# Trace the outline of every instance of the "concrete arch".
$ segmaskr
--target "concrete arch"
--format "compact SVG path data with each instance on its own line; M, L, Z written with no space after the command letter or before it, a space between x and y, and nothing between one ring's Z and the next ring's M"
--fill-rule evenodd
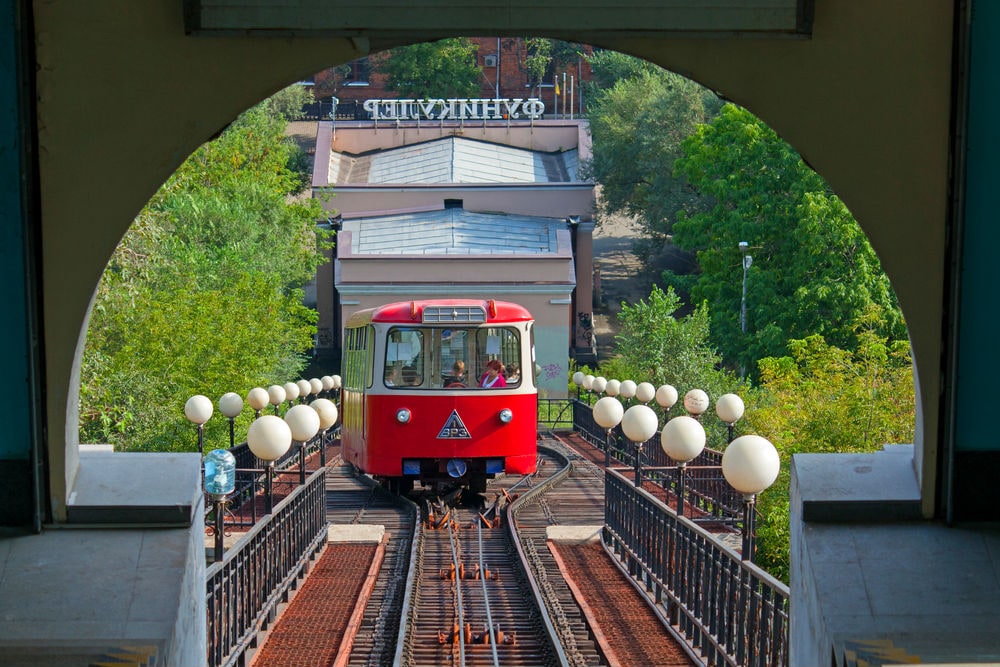
M426 38L405 32L356 38L328 37L187 36L179 2L110 0L94 3L53 0L35 5L38 72L39 165L42 208L42 258L50 497L57 520L65 517L65 504L76 470L79 364L91 297L109 256L140 208L189 153L246 108L292 80L387 47ZM789 141L836 190L863 226L891 278L907 318L919 377L916 469L922 480L924 514L931 515L935 506L934 473L937 457L949 169L952 9L948 2L889 0L877 3L817 3L812 38L687 38L650 33L632 37L620 33L564 35L635 55L693 78L752 110ZM483 10L479 25L485 35L504 30L498 18Z

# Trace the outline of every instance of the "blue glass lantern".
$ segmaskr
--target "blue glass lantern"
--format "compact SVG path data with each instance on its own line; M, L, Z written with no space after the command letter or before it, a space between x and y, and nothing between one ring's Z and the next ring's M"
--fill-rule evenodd
M205 492L217 496L224 496L232 492L235 487L235 478L236 462L234 457L227 449L216 449L206 455L204 460Z

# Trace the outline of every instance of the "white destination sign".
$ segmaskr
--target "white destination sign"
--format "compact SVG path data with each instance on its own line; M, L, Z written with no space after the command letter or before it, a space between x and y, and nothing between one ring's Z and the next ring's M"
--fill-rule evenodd
M537 98L515 99L377 99L364 101L364 110L370 113L373 120L416 120L420 119L439 120L496 120L525 118L532 119L541 118L545 110L545 104Z

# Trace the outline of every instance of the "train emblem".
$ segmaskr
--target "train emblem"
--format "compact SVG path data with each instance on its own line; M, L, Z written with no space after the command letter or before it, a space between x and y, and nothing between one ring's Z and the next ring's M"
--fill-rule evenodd
M437 439L471 439L471 435L458 414L457 409L452 412L437 436Z

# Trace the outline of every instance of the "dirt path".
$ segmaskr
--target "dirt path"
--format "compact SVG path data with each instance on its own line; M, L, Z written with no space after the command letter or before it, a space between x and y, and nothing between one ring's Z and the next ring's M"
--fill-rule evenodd
M594 265L600 276L600 304L595 310L595 332L598 344L598 359L604 359L613 351L614 337L618 330L617 315L621 308L621 301L632 304L648 296L651 286L650 276L642 274L640 262L632 252L633 244L638 235L636 225L627 218L619 216L601 223L594 233L593 241Z

